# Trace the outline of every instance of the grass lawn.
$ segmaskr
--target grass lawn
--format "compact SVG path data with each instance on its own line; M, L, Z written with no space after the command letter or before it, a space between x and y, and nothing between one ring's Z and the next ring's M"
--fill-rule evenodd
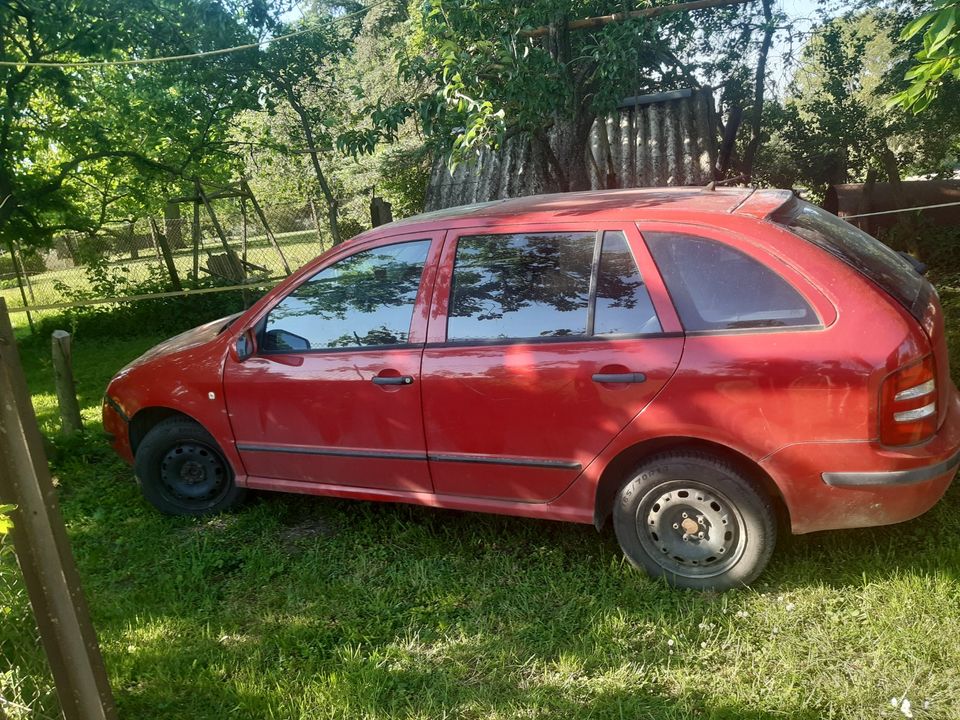
M57 447L54 464L64 513L121 714L125 718L903 718L890 699L908 697L915 718L960 718L960 538L960 485L929 514L899 526L796 537L780 546L770 567L753 588L720 595L673 591L635 571L625 562L609 528L599 535L592 527L408 507L268 494L257 496L238 512L208 519L174 519L157 514L139 497L130 469L114 457L98 435L99 398L111 373L161 338L145 336L118 342L77 339L74 355L89 440ZM10 697L10 685L20 681L23 696L38 695L36 717L56 713L24 600L0 582L0 611L8 607L0 629L0 649L21 673L11 681L0 664L0 693ZM52 437L58 427L47 341L28 341L22 351L42 429ZM949 295L944 301L954 321L960 318L960 301Z

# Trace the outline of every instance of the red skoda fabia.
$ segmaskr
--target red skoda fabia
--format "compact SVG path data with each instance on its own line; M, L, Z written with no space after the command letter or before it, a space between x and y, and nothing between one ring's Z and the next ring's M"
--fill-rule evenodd
M629 561L681 587L726 588L751 582L768 562L780 529L796 533L893 523L921 515L941 498L960 463L960 399L950 379L942 312L935 290L910 261L837 218L782 191L675 189L552 195L486 203L422 215L366 232L320 256L237 317L210 323L159 345L120 372L108 386L103 413L116 450L134 465L145 497L163 512L201 515L237 504L247 488L416 504L604 525L610 518Z

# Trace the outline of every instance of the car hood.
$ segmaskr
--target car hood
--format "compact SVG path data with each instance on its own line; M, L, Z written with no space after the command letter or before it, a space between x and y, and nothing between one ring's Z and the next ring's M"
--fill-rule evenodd
M171 354L202 345L217 337L223 329L242 314L242 312L214 320L179 334L158 344L130 363L120 371L119 375L129 369Z

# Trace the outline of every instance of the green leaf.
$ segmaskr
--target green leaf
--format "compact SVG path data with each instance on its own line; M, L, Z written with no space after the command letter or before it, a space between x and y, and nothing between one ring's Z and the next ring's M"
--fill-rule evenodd
M910 39L928 24L938 13L936 10L923 15L909 23L903 30L901 33L901 39L906 40Z
M9 516L12 511L16 509L16 505L6 504L0 504L0 536L6 535L13 528L13 524L12 520Z
M952 8L939 12L927 31L925 37L925 48L928 54L936 53L950 38L956 25L956 10ZM926 43L927 38L931 39L928 47Z

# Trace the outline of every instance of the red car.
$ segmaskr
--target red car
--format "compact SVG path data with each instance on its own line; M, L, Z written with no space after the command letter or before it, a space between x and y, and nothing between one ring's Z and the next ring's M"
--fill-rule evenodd
M243 314L194 329L158 346L119 372L107 388L103 423L119 455L133 463L145 497L163 512L189 515L220 511L238 502L247 488L407 503L603 525L610 518L629 561L681 587L727 588L751 582L769 561L779 530L796 533L894 523L921 515L942 497L960 463L960 398L950 378L943 315L936 292L912 262L845 222L782 191L676 189L611 191L521 198L438 211L377 228L332 249L287 279Z

